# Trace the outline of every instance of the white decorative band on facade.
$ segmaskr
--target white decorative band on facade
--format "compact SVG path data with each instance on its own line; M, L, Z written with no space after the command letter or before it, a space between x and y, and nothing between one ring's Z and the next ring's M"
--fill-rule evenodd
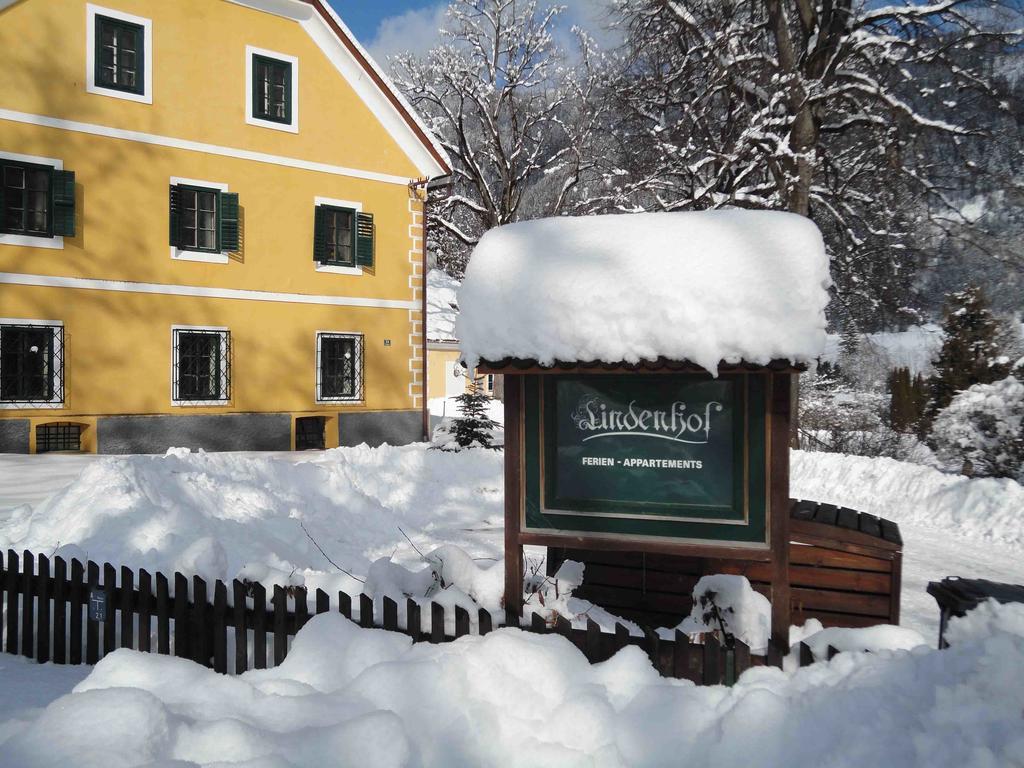
M419 303L415 301L271 292L265 291L123 281L0 272L0 284L6 284L36 287L51 287L120 292L252 301L411 310L419 309Z

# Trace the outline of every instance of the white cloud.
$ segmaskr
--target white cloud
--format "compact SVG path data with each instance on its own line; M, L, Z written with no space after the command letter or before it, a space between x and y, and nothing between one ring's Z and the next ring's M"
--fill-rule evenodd
M440 2L434 5L410 10L400 14L384 18L380 23L373 38L367 48L375 59L384 66L388 56L409 52L422 55L438 44L441 38L439 32L445 21L446 2Z
M384 18L380 23L373 38L367 47L373 57L383 65L388 57L408 51L423 55L442 40L438 30L444 25L448 2L438 2L431 5ZM608 11L612 0L553 0L550 4L565 5L567 10L559 17L560 37L565 44L571 44L569 31L572 26L580 26L603 45L613 45L622 38L618 32L608 31ZM542 9L549 4L542 0L537 4Z

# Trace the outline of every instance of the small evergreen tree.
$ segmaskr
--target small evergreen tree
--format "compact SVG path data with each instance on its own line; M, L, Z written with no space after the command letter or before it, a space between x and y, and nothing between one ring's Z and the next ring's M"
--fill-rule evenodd
M890 395L889 426L894 430L901 433L917 433L926 410L928 398L927 386L923 377L919 374L912 377L909 368L902 367L893 370L889 376L888 386Z
M943 326L945 337L938 357L933 363L935 373L930 382L927 420L929 427L938 412L947 407L955 395L974 385L991 383L1005 377L1009 370L1009 360L1000 353L998 340L1002 333L1001 323L993 314L981 289L970 285L966 290L949 294Z
M475 446L493 449L499 448L492 442L491 431L499 425L486 414L492 399L484 392L481 377L475 377L471 388L456 398L459 405L460 415L454 418L450 429L450 433L457 447L445 450L455 450Z

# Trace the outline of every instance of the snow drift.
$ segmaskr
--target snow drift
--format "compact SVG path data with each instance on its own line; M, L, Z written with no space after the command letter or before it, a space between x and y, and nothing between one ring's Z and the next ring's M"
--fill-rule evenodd
M443 645L413 644L402 635L360 628L334 613L315 617L298 635L285 662L277 668L229 678L180 659L120 650L102 660L87 679L43 710L0 725L0 755L8 768L112 768L147 765L229 765L269 768L372 765L376 768L489 766L618 767L709 765L718 768L858 768L874 766L981 768L1024 765L1024 605L986 606L952 625L952 649L846 653L790 674L766 667L750 669L734 687L697 687L688 682L660 678L639 648L626 648L606 663L591 666L566 639L505 629Z
M458 295L460 312L455 329L464 358L472 368L479 359L526 358L549 364L559 361L633 362L666 358L691 361L715 373L720 361L766 363L775 358L808 363L821 353L825 343L825 307L828 301L828 262L819 230L806 218L782 212L726 210L677 213L653 213L554 218L506 225L487 232L475 248Z

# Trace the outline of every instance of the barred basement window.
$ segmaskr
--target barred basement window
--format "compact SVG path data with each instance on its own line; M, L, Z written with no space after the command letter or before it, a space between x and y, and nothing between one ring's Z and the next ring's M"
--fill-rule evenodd
M173 378L173 401L180 404L197 405L226 403L230 398L230 335L227 330L215 329L184 329L178 328L173 330L174 361Z
M41 408L62 407L64 398L63 371L63 326L54 324L2 324L0 328L0 407Z
M81 450L81 437L82 425L68 422L59 422L55 423L45 424L36 426L36 453L42 453L64 451L73 451L77 452Z
M295 451L310 450L324 450L326 444L325 437L326 417L298 417L295 422Z
M361 401L363 397L363 338L362 334L317 333L317 401Z

